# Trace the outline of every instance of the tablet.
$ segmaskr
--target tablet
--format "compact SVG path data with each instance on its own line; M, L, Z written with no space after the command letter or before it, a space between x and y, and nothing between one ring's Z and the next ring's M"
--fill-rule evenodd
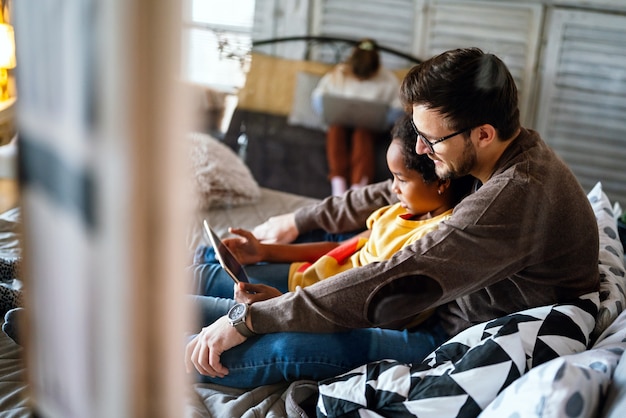
M211 228L205 218L203 223L205 231L207 234L215 251L216 256L220 264L223 268L236 283L241 282L249 283L249 279L242 265L238 261L234 255Z

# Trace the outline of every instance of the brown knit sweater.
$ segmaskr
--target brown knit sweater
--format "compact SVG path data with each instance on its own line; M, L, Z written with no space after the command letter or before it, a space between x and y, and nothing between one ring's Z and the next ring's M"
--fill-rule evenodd
M395 327L407 322L418 313L434 307L445 329L451 336L474 324L528 308L567 301L587 292L598 290L598 229L594 214L584 192L573 174L535 132L523 129L499 160L492 178L457 205L451 218L435 230L386 261L352 269L315 285L251 306L252 329L261 334L285 331L333 332L349 328L378 327ZM332 232L348 231L364 227L366 218L374 209L397 201L390 189L390 181L350 192L343 198L329 198L316 205L298 210L296 220L300 232L320 227Z

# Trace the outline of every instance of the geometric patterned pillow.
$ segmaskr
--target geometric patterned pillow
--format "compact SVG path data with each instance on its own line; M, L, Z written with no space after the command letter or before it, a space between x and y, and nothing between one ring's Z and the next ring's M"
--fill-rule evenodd
M419 364L404 364L388 360L370 363L337 377L319 382L318 416L330 417L349 416L460 417L475 417L492 402L501 391L532 368L560 356L584 351L589 343L589 336L594 326L599 301L597 292L583 296L571 304L560 304L530 309L509 315L476 325L462 332L438 348Z
M616 368L624 349L620 350L597 349L557 358L531 370L507 388L480 414L480 418L522 417L535 416L545 418L576 417L595 417L610 384L613 373Z
M597 415L601 407L604 403L606 408L615 408L619 417L624 417L624 406L626 399L618 402L619 384L609 387L613 390L608 396L615 398L613 403L607 398L607 391L620 360L626 351L626 312L620 315L608 328L592 348L584 352L557 358L534 368L503 391L481 414L479 418L487 418L539 416L543 418L558 417L579 417L608 416L604 413Z
M609 199L603 191L601 183L597 183L593 189L589 192L588 197L593 209L598 223L599 237L600 306L596 326L592 334L592 340L595 340L624 309L626 302L625 282L626 274L623 261L623 248L618 236L616 220Z

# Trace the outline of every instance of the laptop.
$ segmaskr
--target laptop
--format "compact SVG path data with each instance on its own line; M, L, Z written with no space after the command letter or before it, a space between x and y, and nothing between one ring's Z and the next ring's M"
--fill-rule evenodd
M354 98L349 98L335 95L323 94L322 99L323 111L322 118L326 124L338 124L344 126L365 128L376 131L385 131L389 129L387 122L387 114L389 109L389 105L385 103Z
M216 233L212 229L209 225L207 220L205 219L203 223L206 234L207 234L212 245L215 250L216 256L220 264L223 268L233 280L235 283L244 282L248 283L249 279L242 265L238 261L234 255L224 243L220 239Z

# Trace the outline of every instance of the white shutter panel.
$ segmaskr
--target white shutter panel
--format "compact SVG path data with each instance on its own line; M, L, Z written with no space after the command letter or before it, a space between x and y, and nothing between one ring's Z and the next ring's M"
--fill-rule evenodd
M531 101L533 90L533 72L536 66L537 50L539 43L543 12L541 4L517 3L513 4L491 1L461 1L433 0L428 10L426 24L420 37L422 41L418 53L422 57L427 58L450 49L468 47L478 47L487 52L493 53L504 61L515 79L519 92L520 110L523 124L528 125L532 122Z
M423 1L405 0L322 0L315 3L316 7L313 34L321 36L332 36L351 39L371 38L380 44L397 50L407 54L412 54L414 50L413 45L415 37L415 17ZM331 47L320 47L313 49L314 59L332 63L345 59L351 50L350 46L345 48L339 59L336 55L336 50ZM416 64L384 52L380 55L384 65L388 68L400 68L409 67Z
M626 206L626 48L626 16L579 11L557 10L552 15L549 24L548 41L543 59L545 65L541 87L537 118L537 128L546 140L572 169L585 189L589 190L598 181L602 181L604 190L611 200L619 201L622 207Z
M255 41L296 36L303 36L308 34L309 0L255 0L255 11L252 38ZM306 43L301 41L291 41L263 45L255 47L255 51L279 57L298 60L303 59L306 51Z

